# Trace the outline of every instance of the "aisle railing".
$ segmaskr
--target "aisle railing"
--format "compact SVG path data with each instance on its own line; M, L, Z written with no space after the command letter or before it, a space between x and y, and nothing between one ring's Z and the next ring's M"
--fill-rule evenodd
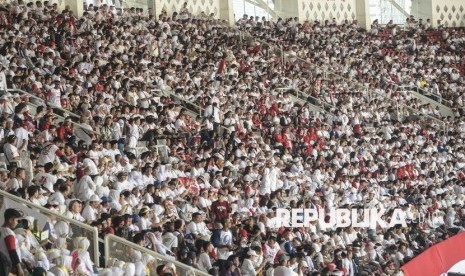
M117 260L125 262L134 262L139 261L133 258L133 252L136 251L141 252L143 256L148 256L152 259L147 266L150 271L150 275L155 275L154 272L159 265L167 264L176 269L176 274L180 276L208 276L209 274L175 260L174 257L170 257L164 256L149 249L138 245L120 237L111 234L107 234L104 241L105 259L107 264L113 260Z
M99 240L97 228L83 223L70 218L57 212L55 212L26 200L8 193L6 191L0 190L0 207L1 205L0 213L4 214L5 210L9 208L20 210L27 216L34 217L37 221L38 229L44 229L46 223L54 220L58 222L62 221L68 224L73 235L66 238L85 237L91 242L88 251L96 267L100 267L99 254ZM46 231L40 231L37 235L39 240L47 238ZM73 243L69 243L68 249L72 251L74 246ZM0 225L2 225L4 219L2 214L0 217Z
M300 57L296 56L288 56L284 51L282 46L274 46L267 42L257 38L252 35L244 30L240 29L236 26L235 31L236 30L240 33L239 35L241 42L247 38L253 41L259 41L262 45L266 45L271 48L277 47L281 56L281 59L284 64L286 57L295 59L310 66L311 68L318 69L323 73L323 78L327 80L340 80L344 81L349 84L354 88L356 88L367 95L370 100L372 91L367 87L360 83L353 80L351 80L328 68L321 68ZM417 86L400 86L410 93L418 93L427 97L447 107L447 103L440 95L424 89Z
M34 113L35 111L39 105L48 106L47 103L42 100L42 99L27 92L19 89L8 89L8 93L9 92L14 94L27 95L31 98L35 99L37 101L31 101L27 102L28 105L35 108ZM80 116L65 109L53 106L49 106L54 109L54 116L60 120L63 121L69 116L75 119L80 119ZM71 120L71 124L75 127L85 130L86 133L90 132L90 133L98 136L99 132L95 130L93 130L86 126L74 120ZM59 114L55 112L55 110L59 110L62 114Z
M307 93L303 92L296 88L289 87L287 88L279 88L275 90L280 94L282 95L285 93L289 93L294 96L305 101L306 103L310 104L319 109L327 113L332 114L335 109L336 108L332 105L328 103L323 99L320 99L313 96Z

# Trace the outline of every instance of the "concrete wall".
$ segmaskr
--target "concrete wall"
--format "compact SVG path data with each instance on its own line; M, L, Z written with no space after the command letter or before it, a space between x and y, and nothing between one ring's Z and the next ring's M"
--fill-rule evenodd
M430 18L433 25L437 27L438 20L447 27L465 27L465 0L415 0L412 3L412 9L411 14L418 18L426 19Z
M431 0L432 4L431 3L432 9L432 20L435 24L439 20L447 27L465 27L465 0L446 0L448 1L440 0ZM429 2L429 0L424 2Z
M301 1L295 0L275 0L274 5L275 3L275 10L278 16L282 17L283 18L294 17L298 17L300 16L299 11L299 2Z
M158 16L164 10L170 15L174 12L179 12L183 6L185 2L187 2L189 11L195 15L199 15L202 11L207 15L214 14L215 18L220 18L226 20L232 24L234 24L234 13L231 0L126 0L126 7L131 7L142 8L147 11L151 14Z
M420 18L424 19L425 22L426 20L427 19L432 19L432 11L433 13L432 5L432 1L430 0L412 0L411 13L414 17L419 19Z
M312 21L316 20L322 22L326 20L332 20L334 17L338 23L340 23L347 19L350 22L356 18L356 9L357 1L355 0L298 0L298 4L299 18L301 21L308 20Z
M367 30L369 30L371 27L372 20L370 14L370 9L369 0L356 0L356 18L358 22L359 26Z
M166 10L170 16L173 12L179 12L183 6L186 1L188 4L188 9L192 14L197 15L201 14L202 11L207 15L213 13L216 17L220 17L220 1L230 1L228 0L153 0L154 4L154 10L156 15L160 14L162 10Z
M219 8L220 10L219 15L220 19L225 20L231 25L234 25L235 21L234 15L233 4L232 0L216 0L219 1Z

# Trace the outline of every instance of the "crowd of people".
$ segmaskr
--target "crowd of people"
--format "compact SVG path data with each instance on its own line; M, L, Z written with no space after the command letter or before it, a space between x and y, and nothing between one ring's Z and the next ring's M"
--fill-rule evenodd
M191 15L186 7L173 15L145 16L138 8L120 12L112 6L88 7L79 20L69 11L60 11L48 2L24 3L19 1L2 7L0 35L0 108L2 112L0 135L4 157L0 182L1 189L41 206L97 228L101 237L114 234L212 275L399 275L401 266L430 246L463 230L465 162L464 150L465 122L460 115L463 75L456 76L450 65L461 58L463 40L460 31L441 29L447 36L445 45L416 40L422 29L407 24L402 36L385 41L378 38L376 25L370 33L360 30L355 23L298 23L296 19L274 22L245 17L236 23L250 34L267 42L268 47L253 39L244 39L237 29L211 17ZM48 271L46 275L176 275L169 265L154 266L154 258L133 250L128 259L101 262L105 270L97 272L88 251L89 239L74 234L67 223L49 218L45 227L49 237L37 240L34 218L24 216L16 210L7 210L0 234L0 253L18 275ZM332 227L315 220L309 227L285 227L277 214L278 209L298 208L325 210L340 208L385 208L387 217L399 207L408 215L408 226L387 228ZM430 85L457 107L455 118L441 118L440 113L390 89L390 82L413 85ZM293 100L288 89L297 89L335 106L327 112L316 112L312 104ZM331 68L348 78L337 81L325 79L322 71L297 61L297 56L321 68ZM446 128L435 122L422 120L406 106L446 120ZM443 219L419 221L414 218L432 214ZM369 94L353 84L353 79L375 92ZM285 48L286 58L269 46ZM16 237L17 246L11 243L11 236ZM19 95L14 88L28 92ZM385 54L383 49L398 49ZM61 121L56 112L67 117Z
M356 22L347 22L338 25L335 20L331 21L299 24L297 18L289 19L285 22L281 20L275 23L245 16L237 25L251 34L289 49L291 57L295 55L311 63L341 75L350 80L367 84L374 88L384 89L387 96L394 90L393 84L397 86L422 89L426 95L434 95L445 100L446 105L453 106L463 110L463 92L465 61L463 53L464 39L464 28L445 28L439 22L437 27L433 29L429 19L425 22L421 19L416 21L412 15L402 27L390 23L382 26L375 21L372 25L370 31L359 30ZM321 91L321 87L312 87L302 82L302 89L314 95L318 95L329 91ZM337 95L341 90L329 84L327 90L333 91Z

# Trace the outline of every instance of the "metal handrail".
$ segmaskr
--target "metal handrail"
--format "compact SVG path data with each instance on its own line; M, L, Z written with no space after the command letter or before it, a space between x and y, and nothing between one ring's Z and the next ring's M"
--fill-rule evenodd
M321 68L324 73L326 79L328 73L356 87L360 88L368 94L369 93L368 88L364 86L364 85L348 79L333 71L325 68ZM443 105L447 107L444 103L444 99L439 95L429 92L417 86L414 86L413 89L419 93L426 96ZM238 29L240 33L241 37L246 36L252 39L268 46L272 48L272 45L257 38L252 35L244 30ZM311 66L315 66L306 60L300 57L296 56L292 56L292 57L306 64ZM284 59L284 52L280 52L282 53Z
M39 210L39 211L48 215L54 216L61 220L65 221L71 224L75 225L92 233L92 237L94 260L93 260L96 267L100 267L99 256L99 241L98 232L97 228L70 218L41 206L28 201L24 199L10 194L5 191L0 190L0 196L6 197L13 201L15 201L25 205L29 208Z
M442 125L445 130L446 128L446 122L440 119L425 113L413 108L409 106L404 103L400 103L398 102L396 103L402 107L402 108L406 108L411 112L415 114L420 115L429 119L435 121L441 125ZM383 95L380 93L378 93L374 92L378 95ZM393 100L386 97L384 98L386 99Z
M98 136L100 135L99 131L90 129L80 123L75 122L72 120L71 119L71 124L87 131L89 131ZM19 89L8 89L7 91L11 93L18 93L22 94L31 95L29 93ZM64 121L66 118L56 113L54 113L54 116ZM27 104L32 106L36 108L38 107L38 105L31 102L27 102ZM33 98L37 99L45 104L46 104L43 100L37 97L32 95ZM67 114L68 114L66 110L62 109L59 109L66 113ZM73 113L75 115L79 117L76 118L80 118L81 117L77 115ZM52 108L56 108L54 107L52 106Z
M429 98L437 103L442 105L447 108L450 108L444 103L448 101L446 100L439 94L433 93L421 88L416 86L402 85L401 86L397 86L405 90L406 91L412 91L417 92L417 93Z
M170 91L162 91L165 93L177 99L183 103L186 104L190 105L198 109L198 111L197 111L190 109L188 110L192 111L196 111L194 112L202 116L205 110L206 109L202 107L197 104L194 103L186 99L181 97Z
M115 241L128 247L130 247L140 252L154 257L156 261L160 260L167 263L172 263L176 267L186 271L194 273L194 275L207 276L210 275L206 273L191 266L189 266L180 262L166 257L158 253L138 245L123 238L116 236L112 234L107 234L104 239L105 257L105 261L107 262L111 259L110 252L112 245L112 241Z
M290 88L279 88L275 90L281 91L281 95L287 92L295 92L295 96L300 99L318 108L320 108L325 112L332 114L332 112L330 112L336 108L332 105L321 99L319 99L315 97L296 88L288 87ZM309 102L308 100L309 98L313 100L314 103ZM317 105L320 104L322 105Z
M44 103L44 105L47 105L55 109L61 110L60 111L64 114L75 117L76 118L80 118L81 116L68 110L64 109L63 108L48 104L45 100L33 94L23 90L19 89L8 89L7 91L9 92L14 91L18 92L22 94L28 95L28 96L37 100Z
M411 93L412 91L424 96L430 99L435 102L436 105L440 106L444 109L452 110L451 109L451 108L446 105L442 103L443 99L440 95L435 94L431 94L429 95L433 95L439 99L441 99L439 101L432 98L430 96L420 92L419 91L426 92L426 91L414 86L409 86L403 85L405 86L400 86L396 84L392 84L392 86L398 88L400 92L401 91L404 92ZM413 91L416 89L417 91Z
M177 95L170 91L164 90L163 91L159 90L151 90L154 91L159 91L177 99L183 103L184 105L182 106L186 108L190 111L196 114L202 118L203 118L205 109L197 104L193 103L193 102L183 98ZM229 129L221 124L219 126L223 133ZM193 106L199 110L195 111L197 110L192 110L188 105L189 105Z
M419 111L408 106L404 105L406 107L415 114L415 113L427 118L428 119L436 122L441 125L442 125L444 132L446 129L446 122L442 120L430 115Z

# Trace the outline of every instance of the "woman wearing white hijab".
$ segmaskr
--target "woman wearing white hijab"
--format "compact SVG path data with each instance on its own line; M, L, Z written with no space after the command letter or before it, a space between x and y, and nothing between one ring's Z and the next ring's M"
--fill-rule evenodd
M120 199L120 191L116 190L110 190L110 192L109 196L111 200L110 204L110 208L114 209L119 212L122 208L122 205L119 203Z
M56 249L60 250L63 255L70 255L71 251L67 249L68 245L66 238L58 238L55 243L54 245Z
M55 266L50 267L50 272L57 276L69 276L69 266L68 268L64 265L70 260L66 260L71 257L63 255L61 251L57 249L52 249L49 253L48 257L51 262L55 264Z
M94 275L93 270L93 263L91 259L89 254L88 249L90 245L90 241L87 238L83 237L79 237L74 241L76 241L77 249L71 254L73 259L72 264L73 271L79 273L82 275Z
M124 272L124 268L125 262L124 262L117 260L116 260L112 267L113 274L111 275L116 276L123 276L125 271Z
M157 179L161 182L163 182L167 180L167 174L166 176L165 169L166 169L164 165L160 165L158 171L157 175Z
M36 263L34 257L30 251L31 248L27 246L27 242L26 233L24 229L20 228L15 230L17 245L18 246L17 251L19 250L18 256L19 255L21 259L30 264Z
M140 276L135 274L135 265L132 263L125 263L125 265L123 267L124 271L124 275L127 276Z
M147 234L146 232L146 236L150 241L156 248L158 253L166 257L173 258L174 261L174 254L162 243L161 236L161 232L157 232L153 233L152 232L148 232Z
M57 239L60 238L66 238L70 236L70 228L68 223L64 221L59 221L55 223L54 228Z
M262 196L267 194L271 194L271 185L270 172L270 168L265 168L263 173L260 187L259 192Z
M135 275L140 276L146 276L147 274L146 266L145 265L142 261L142 253L139 251L133 250L131 255L131 259L134 263L135 267Z
M145 253L142 257L142 263L144 264L146 271L146 275L149 276L156 275L156 264L157 264L156 260L153 256L146 254Z

